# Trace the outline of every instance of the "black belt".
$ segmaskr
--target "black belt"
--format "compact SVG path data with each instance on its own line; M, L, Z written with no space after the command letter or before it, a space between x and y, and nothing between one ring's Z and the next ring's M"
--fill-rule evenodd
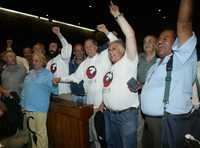
M150 118L163 118L163 116L157 116L145 115L144 113L144 119L145 117Z
M133 107L129 107L129 108L122 110L114 110L106 108L106 111L116 114L120 114L126 112L135 111L139 110L137 108Z
M76 96L85 97L87 95L74 95Z
M168 116L181 117L186 117L190 114L189 113L181 114L173 114L166 112L166 116L170 115ZM148 115L144 114L144 117L155 118L163 118L164 116L165 115L156 116Z

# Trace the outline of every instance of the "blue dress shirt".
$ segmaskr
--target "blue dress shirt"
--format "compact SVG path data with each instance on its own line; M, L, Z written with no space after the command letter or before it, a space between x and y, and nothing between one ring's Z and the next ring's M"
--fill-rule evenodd
M192 99L191 101L192 93L192 84L196 77L197 57L195 48L197 41L196 36L193 34L184 44L179 47L179 42L178 37L172 46L173 52L173 65L171 85L169 98L169 102L166 107L166 111L173 114L182 114L187 113L191 110L192 106ZM163 115L164 110L164 106L163 102L165 87L166 69L166 65L171 55L165 57L161 64L159 59L157 59L157 62L152 66L148 72L145 84L143 87L141 95L141 108L144 114L152 116L159 116Z

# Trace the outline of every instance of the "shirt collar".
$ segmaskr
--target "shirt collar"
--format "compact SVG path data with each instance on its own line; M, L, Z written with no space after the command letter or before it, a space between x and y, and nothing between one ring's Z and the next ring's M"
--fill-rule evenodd
M173 54L172 53L168 55L164 57L164 58L161 64L160 61L161 61L161 58L157 58L156 62L158 66L159 64L159 62L161 66L162 65L165 65Z

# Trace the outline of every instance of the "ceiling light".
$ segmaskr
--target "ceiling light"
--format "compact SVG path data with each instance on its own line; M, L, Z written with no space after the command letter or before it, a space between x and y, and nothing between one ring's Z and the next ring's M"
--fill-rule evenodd
M30 14L17 11L1 7L0 6L0 10L7 12L13 13L26 16L28 17L37 18L38 20L38 18L45 21L49 21L49 19L45 17L41 17L34 15ZM96 30L88 28L75 25L59 21L55 20L52 20L52 22L65 25L76 28L89 31L93 32ZM48 15L47 13L46 17ZM81 24L79 23L78 23L79 25Z
M76 28L80 29L94 32L95 30L94 29L90 29L88 28L75 25L63 22L55 20L52 20L52 22L60 24L65 25Z
M45 21L49 21L49 19L44 17L40 17L38 18Z
M38 18L38 16L30 14L17 11L13 10L0 7L0 11L1 10L8 12L22 15L35 18Z

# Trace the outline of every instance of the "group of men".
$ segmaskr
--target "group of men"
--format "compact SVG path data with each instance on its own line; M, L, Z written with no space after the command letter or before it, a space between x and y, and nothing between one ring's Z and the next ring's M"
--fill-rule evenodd
M196 78L197 58L195 47L197 42L196 36L192 31L192 0L181 0L180 5L177 23L177 29L176 33L171 29L164 29L159 36L157 43L157 48L156 53L158 57L147 73L146 79L140 96L141 106L141 110L144 116L145 124L150 135L151 147L184 147L184 136L189 130L189 116L192 109L192 86ZM137 77L137 70L138 58L136 41L134 31L120 12L118 6L111 3L110 7L110 11L119 25L126 38L125 44L119 39L110 40L108 49L99 54L96 54L97 49L96 42L90 39L85 42L85 49L88 57L79 67L75 73L69 76L55 78L53 83L68 82L74 82L78 83L83 79L87 97L87 103L92 104L101 111L104 111L107 146L110 148L115 147L136 147L136 137L139 101L137 92L137 82L134 81ZM101 24L99 30L103 32L109 37L109 33Z
M90 134L90 141L92 146L96 148L101 147L98 141L98 136L95 129L94 118L97 111L104 112L105 125L106 143L108 148L137 148L138 111L140 105L144 119L145 129L149 135L148 139L151 143L148 147L158 148L162 147L167 148L184 148L184 137L186 133L190 131L190 120L189 116L192 109L192 86L196 79L197 63L197 57L195 48L197 41L195 34L192 30L192 10L193 0L181 0L179 9L176 34L172 29L164 29L159 36L156 46L156 53L158 57L152 64L146 75L142 86L138 87L137 77L138 56L137 45L134 30L120 11L118 6L111 2L110 7L110 12L120 27L125 37L125 43L113 34L102 24L97 26L97 30L104 33L108 38L110 42L108 48L98 54L98 43L93 39L87 39L84 44L84 47L87 57L81 57L73 60L78 60L76 70L69 73L69 65L72 52L72 47L63 37L58 27L53 27L53 32L57 35L61 42L62 46L61 52L48 62L47 67L54 75L53 83L58 86L58 94L65 98L62 94L67 94L71 92L69 83L73 82L78 84L81 82L84 88L84 92L78 92L77 97L86 98L86 103L94 105L94 113L89 122ZM52 44L50 51L54 52L58 50L57 44ZM143 87L140 96L138 96L138 88ZM77 47L82 49L82 46L77 45Z

